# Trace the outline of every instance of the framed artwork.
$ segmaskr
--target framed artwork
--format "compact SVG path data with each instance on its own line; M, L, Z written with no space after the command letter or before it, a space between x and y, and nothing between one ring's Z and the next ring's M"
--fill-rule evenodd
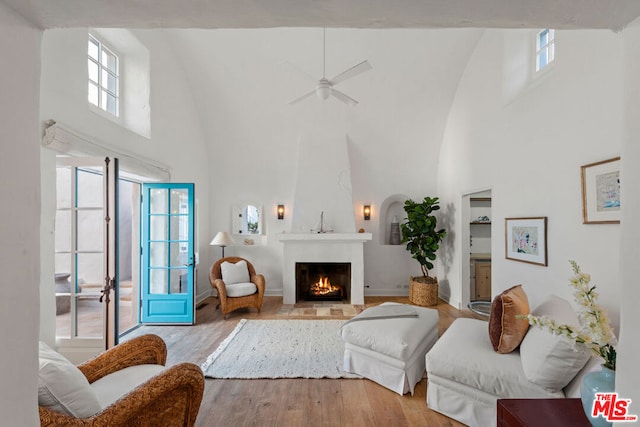
M582 192L583 216L583 223L586 224L620 223L621 209L620 174L620 157L610 159L581 166Z
M505 218L505 231L506 259L547 266L547 217L532 217L528 218Z

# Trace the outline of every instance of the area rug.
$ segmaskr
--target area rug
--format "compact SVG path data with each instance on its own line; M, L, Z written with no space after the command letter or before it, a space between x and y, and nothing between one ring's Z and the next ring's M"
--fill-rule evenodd
M337 332L345 320L250 320L242 319L234 330L207 359L201 367L206 377L211 378L241 379L276 378L362 378L358 375L342 371L344 343Z

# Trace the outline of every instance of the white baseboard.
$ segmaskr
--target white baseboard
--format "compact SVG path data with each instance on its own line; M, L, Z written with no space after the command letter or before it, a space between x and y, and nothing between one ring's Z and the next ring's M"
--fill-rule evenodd
M214 290L210 289L196 295L195 304L197 306L208 297L213 296L213 291Z
M283 296L283 288L279 288L277 289L265 289L265 296Z
M364 293L365 296L409 296L409 288L366 288L365 286Z

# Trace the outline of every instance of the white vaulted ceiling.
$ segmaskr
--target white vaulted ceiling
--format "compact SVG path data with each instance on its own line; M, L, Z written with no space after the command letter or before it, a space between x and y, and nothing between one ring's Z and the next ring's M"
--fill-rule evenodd
M376 0L135 0L1 0L41 28L73 27L188 28L259 28L284 27L411 28L475 27L494 28L526 28L549 27L560 29L593 28L622 29L640 14L640 1L636 0L407 0L388 1Z
M367 197L384 197L397 191L384 174L368 172L386 167L390 153L413 153L403 156L404 167L394 171L397 181L403 182L407 193L421 192L423 183L434 183L437 168L439 149L449 113L461 76L485 28L511 28L600 29L619 31L640 15L640 0L237 0L0 0L34 24L43 28L105 27L163 29L159 31L140 31L139 36L160 39L162 48L168 47L186 75L206 140L215 159L241 159L249 171L252 159L276 159L293 163L295 159L278 157L296 149L294 142L306 130L297 124L316 116L318 109L326 107L343 122L364 167L353 172L382 194ZM355 109L348 109L333 98L322 103L314 97L292 106L286 103L310 89L316 83L282 65L287 61L318 79L322 73L322 27L326 27L326 73L328 78L366 59L374 69L342 84L338 87L360 102ZM266 194L273 190L273 182L265 180L252 186L264 185ZM225 168L235 169L235 163L217 165L221 177ZM255 160L257 169L273 163ZM153 55L156 62L162 55Z

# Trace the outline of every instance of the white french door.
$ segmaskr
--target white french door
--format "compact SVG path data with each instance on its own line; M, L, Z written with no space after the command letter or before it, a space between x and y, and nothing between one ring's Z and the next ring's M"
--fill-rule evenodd
M56 193L57 204L55 230L56 316L56 344L59 350L74 362L81 362L117 344L118 294L118 160L113 158L83 158L59 157L57 166Z

